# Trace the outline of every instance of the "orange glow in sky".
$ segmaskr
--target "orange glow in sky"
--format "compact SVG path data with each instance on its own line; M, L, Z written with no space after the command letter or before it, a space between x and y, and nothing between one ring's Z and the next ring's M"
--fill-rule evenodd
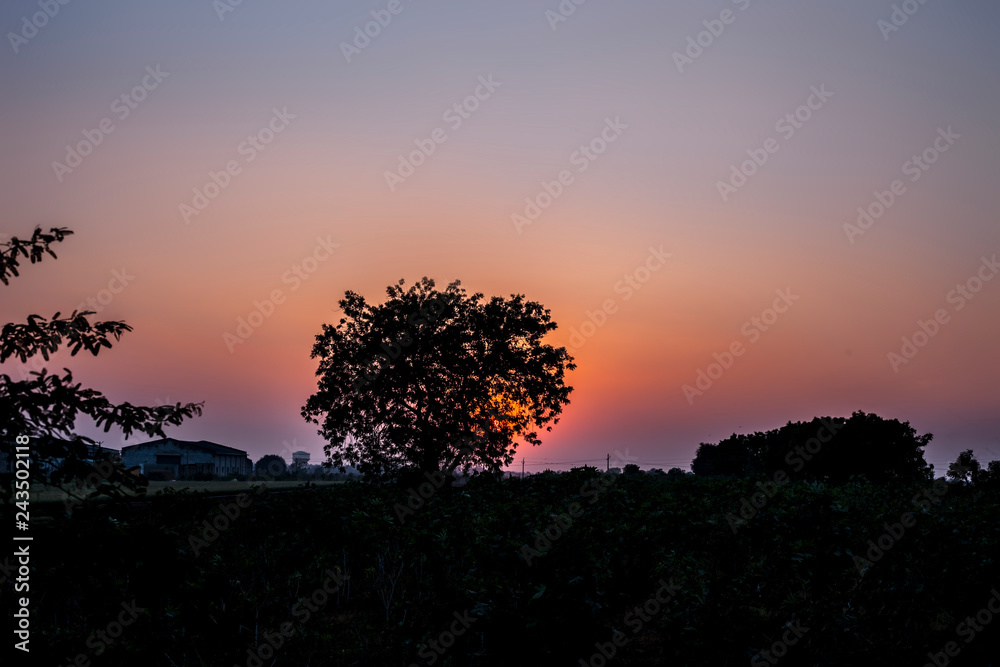
M212 6L68 5L40 33L0 60L5 94L0 190L6 208L1 234L28 236L35 225L70 227L76 234L2 290L3 323L91 304L100 319L123 319L135 329L97 359L56 355L83 383L134 404L206 401L204 414L167 434L246 449L254 460L289 446L321 460L323 441L298 412L316 386L310 348L323 323L337 324L337 301L350 289L378 303L389 284L429 277L490 296L520 294L549 308L559 327L549 339L570 349L579 368L568 374L572 401L541 447L518 450L531 472L554 462L604 463L607 453L627 449L641 467L687 467L699 443L818 416L870 411L936 434L926 458L940 466L971 446L982 463L1000 457L997 331L1000 320L996 178L999 166L997 44L988 28L1000 9L987 3L927 4L906 26L886 37L878 28L887 6L856 0L780 9L758 2L727 2L736 20L690 63L678 58L719 7L588 3L553 28L540 4L519 0L488 7L451 1L411 6L364 49L341 48L370 17L368 4L304 2L293 14L269 3L244 3L220 20ZM0 8L3 26L19 25L24 6ZM108 446L120 447L120 436L91 431ZM21 365L9 361L1 370L20 378Z

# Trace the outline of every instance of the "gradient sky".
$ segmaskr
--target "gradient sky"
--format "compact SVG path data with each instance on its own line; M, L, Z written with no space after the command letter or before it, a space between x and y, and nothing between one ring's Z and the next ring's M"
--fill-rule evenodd
M821 415L846 416L857 409L903 420L935 437L925 456L939 467L970 446L982 462L1000 458L1000 395L997 386L1000 279L986 281L970 300L952 295L1000 251L996 179L1000 171L999 5L985 0L929 1L908 17L887 1L614 3L591 0L557 23L559 2L430 0L311 2L71 2L44 18L37 2L16 0L0 7L2 104L0 190L5 212L0 234L27 236L35 225L70 227L76 234L56 247L59 259L28 267L2 293L2 323L71 309L98 298L99 319L123 319L136 329L97 359L60 353L54 360L114 400L138 403L206 401L204 415L167 432L176 438L211 440L261 455L303 448L319 459L323 442L298 411L316 386L310 348L321 323L338 321L337 300L349 289L380 303L387 284L426 276L490 295L524 294L548 307L559 326L550 342L569 346L577 361L571 405L540 448L521 449L529 471L587 461L597 465L619 449L642 467L687 467L699 443ZM277 288L285 299L244 342L229 349L223 337ZM390 189L385 174L438 129L445 139L410 176ZM700 395L687 399L683 389L737 341L745 351ZM572 180L535 220L519 228L512 220L565 169ZM941 308L945 321L905 365L888 360ZM231 160L239 171L196 216L181 212ZM896 179L899 196L862 234L845 231ZM750 152L768 157L736 192L719 193ZM798 297L764 332L751 322L775 303L777 289ZM617 309L581 344L571 336L610 298ZM374 16L391 21L347 60L344 49ZM461 118L447 112L491 78L498 85ZM577 151L600 136L610 118L620 129L592 161ZM101 141L67 173L67 147L87 141L85 132ZM925 172L905 163L952 135ZM243 142L272 123L281 129L259 150ZM657 271L643 273L651 246L671 255ZM337 245L325 261L311 263L320 238ZM630 294L619 281L637 273L648 280ZM805 110L814 88L833 94ZM304 281L289 273L296 264L314 269ZM118 448L122 437L114 432L97 437ZM802 123L777 124L798 109ZM678 52L696 55L678 68Z

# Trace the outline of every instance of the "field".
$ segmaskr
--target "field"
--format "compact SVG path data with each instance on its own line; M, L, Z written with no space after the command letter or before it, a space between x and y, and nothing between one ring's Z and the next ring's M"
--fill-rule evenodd
M210 494L241 493L248 491L253 487L261 485L273 490L283 490L305 487L306 482L300 481L232 481L216 480L214 481L150 481L147 491L147 495L154 495L169 490L179 491L185 489L195 492L206 492ZM63 502L69 498L68 494L61 490L37 484L33 486L30 498L33 503ZM341 484L341 481L318 481L311 483L317 486L327 486Z
M999 619L987 624L984 613L1000 584L1000 492L946 483L875 485L858 480L838 486L799 482L761 489L754 480L602 474L585 470L501 481L472 480L464 487L406 489L353 482L287 493L252 493L243 503L187 492L155 495L138 507L127 503L88 504L33 526L31 592L38 605L32 649L41 664L69 664L79 656L95 665L249 666L406 665L474 666L511 665L767 665L851 666L862 664L922 665L953 641L962 650L955 665L997 665ZM137 610L111 643L98 636L127 610ZM979 618L978 632L963 624L969 615Z

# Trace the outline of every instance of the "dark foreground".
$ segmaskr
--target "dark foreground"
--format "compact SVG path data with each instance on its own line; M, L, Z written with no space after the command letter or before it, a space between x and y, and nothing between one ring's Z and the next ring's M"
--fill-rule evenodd
M834 487L796 483L764 488L753 505L741 502L759 489L749 480L713 480L646 475L615 476L582 470L502 482L473 482L462 488L426 483L407 504L407 491L349 483L336 488L220 499L186 493L156 497L141 505L92 504L40 520L34 507L31 552L31 662L38 665L310 666L337 665L858 665L1000 665L1000 491L937 483L877 487L861 482Z

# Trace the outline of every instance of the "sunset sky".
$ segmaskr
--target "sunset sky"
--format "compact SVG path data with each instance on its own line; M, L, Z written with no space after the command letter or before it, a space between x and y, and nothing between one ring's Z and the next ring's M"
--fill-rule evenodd
M167 434L246 449L252 458L304 448L319 460L324 442L298 412L316 386L310 349L322 323L336 323L345 289L381 303L391 283L428 277L489 295L523 294L549 308L559 328L550 338L576 356L572 401L541 447L518 450L530 471L603 461L618 449L641 467L688 467L698 444L822 415L847 416L857 409L904 421L935 436L925 455L938 468L969 447L983 463L1000 457L1000 393L997 388L1000 282L997 177L1000 172L1000 5L985 0L805 3L754 0L660 3L417 0L109 2L41 3L16 0L0 6L2 103L1 234L29 236L34 227L68 226L76 234L54 248L60 258L27 267L1 293L0 323L70 311L93 298L100 319L123 319L135 329L98 358L58 354L48 368L70 367L82 383L133 404L205 401L205 413ZM83 432L119 449L123 438L82 425ZM260 324L235 344L240 317ZM278 289L281 303L251 316ZM1 369L19 379L22 365L8 361Z

